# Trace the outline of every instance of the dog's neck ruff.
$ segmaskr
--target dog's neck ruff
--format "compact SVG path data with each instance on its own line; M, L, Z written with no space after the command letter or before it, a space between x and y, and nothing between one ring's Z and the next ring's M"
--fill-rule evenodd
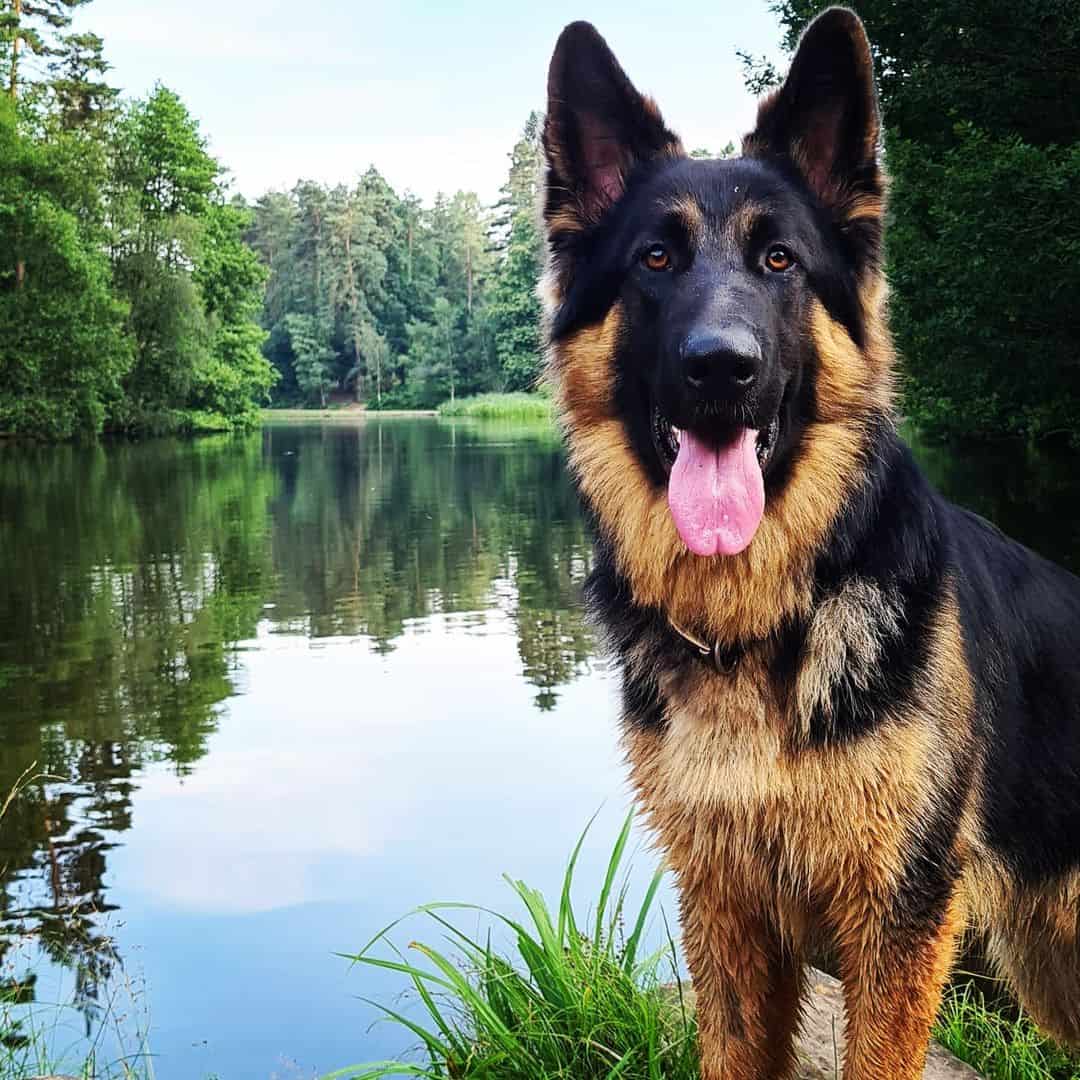
M739 643L727 645L718 640L711 645L686 630L668 614L668 623L673 632L683 640L700 658L712 664L718 673L725 675L732 674L745 650Z

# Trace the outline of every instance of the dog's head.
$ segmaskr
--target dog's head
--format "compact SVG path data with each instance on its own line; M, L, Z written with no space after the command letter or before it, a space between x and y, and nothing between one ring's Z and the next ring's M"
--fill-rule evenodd
M550 67L544 142L547 164L544 210L549 266L544 287L551 362L576 475L602 529L616 543L624 570L651 558L663 572L691 554L735 562L800 542L805 548L839 499L840 443L853 454L867 414L888 409L891 361L883 324L884 286L880 265L884 178L878 161L879 121L870 51L861 22L850 11L832 8L807 28L783 86L760 104L756 129L743 140L743 156L729 160L691 159L654 104L635 89L594 27L572 23L559 39Z

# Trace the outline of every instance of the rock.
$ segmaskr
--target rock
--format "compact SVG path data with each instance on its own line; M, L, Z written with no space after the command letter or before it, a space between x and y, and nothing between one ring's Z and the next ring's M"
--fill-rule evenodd
M838 980L816 969L811 969L803 1013L803 1027L798 1043L800 1067L796 1075L799 1080L837 1080L841 1075L836 1064L843 1061L845 1012L841 986ZM932 1043L923 1080L978 1080L978 1074L938 1044Z
M809 972L807 996L804 1000L801 1031L797 1043L799 1066L794 1080L841 1080L844 1045L845 1010L841 985L837 979L812 967ZM936 1043L932 1042L923 1080L980 1080L979 1074ZM692 993L687 995L688 1006L693 1002Z

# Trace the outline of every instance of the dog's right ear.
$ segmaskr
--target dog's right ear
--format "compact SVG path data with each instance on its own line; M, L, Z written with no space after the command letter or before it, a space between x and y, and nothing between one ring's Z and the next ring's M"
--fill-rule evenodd
M655 104L635 89L601 35L588 22L575 22L566 27L559 38L549 67L548 102L542 139L547 161L544 214L549 234L583 231L597 222L624 191L626 179L637 164L662 155L678 156L683 152L678 138L667 129Z

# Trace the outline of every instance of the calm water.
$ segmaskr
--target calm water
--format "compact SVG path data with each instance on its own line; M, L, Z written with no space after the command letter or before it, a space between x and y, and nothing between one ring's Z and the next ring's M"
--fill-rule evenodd
M48 448L0 447L0 792L8 791L26 769L39 774L8 809L0 828L3 975L29 983L36 1002L64 1004L59 1022L47 1011L55 1046L84 1047L87 1034L115 1055L114 1016L128 1033L148 1022L157 1078L299 1077L399 1052L409 1041L374 1019L360 995L392 1002L402 984L353 968L335 954L358 949L379 928L416 904L438 898L504 904L503 870L553 892L569 849L588 816L603 807L583 854L581 881L594 883L628 801L614 736L615 689L579 616L579 591L590 561L588 540L553 434L543 430L390 419L362 424L274 423L250 437ZM1076 569L1080 550L1077 461L1004 446L991 450L923 451L924 462L942 488L1043 552ZM645 852L636 859L643 876L653 863Z

